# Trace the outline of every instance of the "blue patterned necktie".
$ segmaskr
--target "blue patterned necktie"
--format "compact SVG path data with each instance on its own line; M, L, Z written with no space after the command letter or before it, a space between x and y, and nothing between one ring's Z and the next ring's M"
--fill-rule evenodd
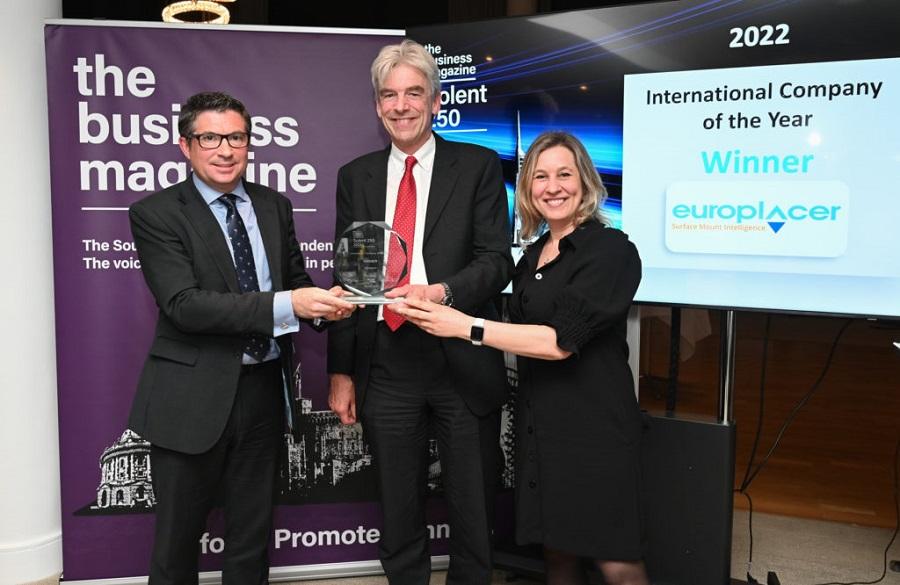
M260 290L254 261L253 252L245 225L236 208L236 195L229 193L218 198L226 207L226 227L232 246L235 266L240 292L254 292ZM261 362L270 350L270 338L262 335L249 335L243 352Z

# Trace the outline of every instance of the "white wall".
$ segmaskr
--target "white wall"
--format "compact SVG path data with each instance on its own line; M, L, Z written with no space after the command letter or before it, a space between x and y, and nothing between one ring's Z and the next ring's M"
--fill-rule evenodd
M2 174L0 181L0 317L2 332L0 340L0 584L16 584L37 580L62 571L55 355L46 88L43 37L43 19L62 17L61 0L3 0L0 9L0 109L3 119L0 147Z

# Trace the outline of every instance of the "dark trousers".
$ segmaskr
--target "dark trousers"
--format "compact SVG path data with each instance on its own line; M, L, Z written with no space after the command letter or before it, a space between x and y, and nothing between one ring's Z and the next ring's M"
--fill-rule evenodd
M377 467L384 522L379 548L381 562L391 585L428 585L430 572L430 557L425 515L427 491L428 439L433 434L438 443L443 483L449 511L450 535L450 560L447 585L485 585L491 582L491 534L494 490L499 477L499 413L477 418L468 408L454 387L439 340L407 323L393 333L381 322L378 329L369 382L361 414L361 421Z
M214 497L221 496L224 505L225 533L223 585L255 585L268 583L268 546L271 533L275 482L284 428L284 411L280 365L275 361L243 368L233 408L222 436L210 450L201 454L187 454L151 446L152 479L156 498L156 526L149 585L195 585L198 581L199 544Z

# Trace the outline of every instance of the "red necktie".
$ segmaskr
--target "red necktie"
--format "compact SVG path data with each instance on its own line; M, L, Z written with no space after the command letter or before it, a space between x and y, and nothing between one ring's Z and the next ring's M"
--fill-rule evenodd
M416 219L416 188L413 169L417 159L413 156L407 156L405 163L405 171L399 186L392 227L407 244L406 273L397 286L401 286L409 283L410 278ZM404 260L399 244L392 240L389 250L387 269L388 274L401 273ZM384 319L390 329L394 332L405 322L405 318L390 310L389 305L385 305L383 313Z

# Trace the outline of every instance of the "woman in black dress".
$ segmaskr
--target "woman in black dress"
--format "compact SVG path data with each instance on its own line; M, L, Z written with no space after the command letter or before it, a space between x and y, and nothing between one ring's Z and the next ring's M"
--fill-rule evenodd
M626 316L641 278L641 263L636 249L623 232L606 226L599 209L606 192L584 146L571 133L547 132L537 137L526 155L517 184L516 201L524 239L544 232L525 252L514 275L510 312L512 323L482 321L443 305L410 299L397 306L397 311L427 332L442 337L458 337L519 355L519 388L517 400L516 493L516 533L518 542L543 544L549 584L558 585L585 583L580 557L592 559L609 585L647 585L642 558L639 489L639 456L641 418L627 361Z

